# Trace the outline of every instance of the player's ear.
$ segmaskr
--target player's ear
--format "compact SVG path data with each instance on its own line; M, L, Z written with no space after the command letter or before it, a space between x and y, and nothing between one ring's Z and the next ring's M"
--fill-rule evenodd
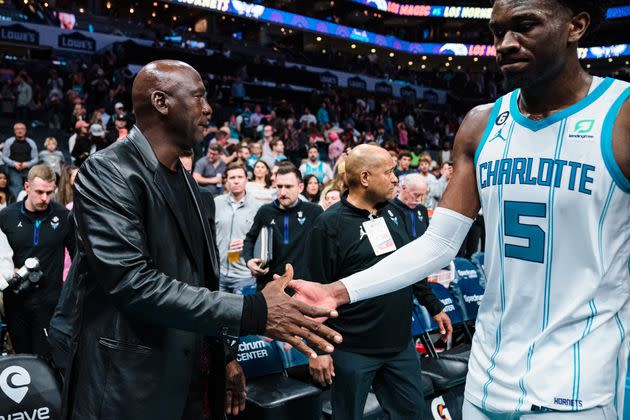
M590 26L591 18L589 14L585 12L580 12L580 13L572 17L569 23L568 42L571 43L575 43L579 41L585 34L589 26Z

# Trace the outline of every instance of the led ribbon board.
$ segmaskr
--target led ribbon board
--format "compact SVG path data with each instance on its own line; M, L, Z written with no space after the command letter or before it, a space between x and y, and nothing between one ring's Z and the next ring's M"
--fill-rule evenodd
M405 41L393 36L386 36L359 29L333 23L247 2L236 0L166 0L171 3L194 7L226 14L320 34L360 42L374 46L416 55L446 55L489 57L497 55L494 45L451 43L417 43ZM630 50L626 44L615 46L580 49L580 58L592 58L615 57L625 55L630 55Z

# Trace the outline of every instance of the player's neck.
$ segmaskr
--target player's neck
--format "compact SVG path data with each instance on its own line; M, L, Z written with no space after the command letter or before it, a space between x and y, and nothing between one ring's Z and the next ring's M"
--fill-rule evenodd
M525 117L536 120L545 118L576 103L582 99L588 94L593 78L580 67L578 62L576 68L569 66L554 78L541 84L521 89L521 93L518 102L519 108Z

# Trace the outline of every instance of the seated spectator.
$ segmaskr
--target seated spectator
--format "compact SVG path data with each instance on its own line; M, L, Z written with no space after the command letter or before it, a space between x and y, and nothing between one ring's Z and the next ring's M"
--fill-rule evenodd
M58 145L57 141L55 137L47 137L44 143L45 150L42 150L39 154L39 158L40 162L48 165L54 170L58 177L62 176L61 175L61 167L65 160L63 153L57 149Z
M341 155L345 151L345 146L337 133L333 131L329 131L328 136L331 142L328 148L328 156L331 161L335 162Z
M308 157L307 161L303 163L300 167L300 171L305 178L308 175L312 175L316 176L320 183L325 184L333 178L333 174L332 170L328 164L323 162L319 160L319 152L317 146L311 146L308 150Z
M409 174L418 172L415 170L410 168L410 164L412 159L411 153L406 150L402 150L398 155L398 164L395 170L395 174L399 179L399 183L403 177Z
M13 126L14 136L5 140L2 155L4 163L7 166L10 186L9 187L10 191L13 196L18 196L23 189L29 170L32 166L36 165L39 160L37 147L35 142L26 136L27 133L26 124L19 122Z
M319 203L321 189L321 185L317 177L313 174L309 174L304 177L304 190L303 194L307 201L314 203Z
M276 138L271 141L271 154L263 155L262 159L266 162L269 167L272 167L278 163L283 161L287 159L284 153L284 144L282 140Z
M341 201L341 193L338 189L330 187L326 187L322 193L322 199L320 202L320 204L324 210L326 210L336 203Z
M0 171L0 210L4 208L9 204L13 203L15 201L15 197L13 197L9 190L9 186L8 177L5 172Z
M78 120L74 125L75 129L74 133L70 137L68 140L68 144L69 152L73 155L74 148L77 142L77 137L88 137L90 124L86 121L82 120ZM74 154L73 157L74 160Z
M263 160L259 160L254 164L253 171L253 180L247 183L246 188L247 194L252 196L255 199L263 204L271 203L275 197L275 190L272 186L271 177L271 171L267 165Z
M226 165L221 158L222 149L219 144L211 144L208 149L208 153L206 157L203 157L196 162L193 173L193 177L200 187L200 188L209 192L215 197L223 193L222 182L222 175L225 171Z

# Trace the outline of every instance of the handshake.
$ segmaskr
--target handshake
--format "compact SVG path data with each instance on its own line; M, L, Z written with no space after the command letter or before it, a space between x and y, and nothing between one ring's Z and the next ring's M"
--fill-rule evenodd
M271 338L287 342L310 358L316 358L317 354L301 339L305 339L310 345L330 354L334 349L332 343L339 343L343 340L340 334L321 323L328 318L339 316L335 308L350 301L345 287L339 282L328 284L322 284L293 279L293 267L287 263L285 272L282 276L274 275L274 281L267 284L262 293L266 300L268 313L265 335ZM286 287L292 289L295 293L290 299L285 292Z

